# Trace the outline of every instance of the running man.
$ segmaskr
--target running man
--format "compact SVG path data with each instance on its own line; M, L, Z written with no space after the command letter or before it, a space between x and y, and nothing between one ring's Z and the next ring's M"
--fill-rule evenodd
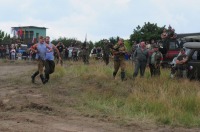
M46 82L43 74L43 68L45 65L46 54L47 52L51 52L53 50L47 45L49 44L45 44L43 36L41 36L39 37L39 41L38 43L33 45L30 50L31 50L37 54L37 57L36 57L38 61L38 70L31 76L32 82L33 83L35 83L35 77L39 74L40 74L40 78L43 84L47 83Z
M50 52L46 52L46 56L45 60L46 58L45 65L45 72L44 70L45 74L45 83L49 81L49 75L53 73L55 69L54 54L54 50L56 51L60 62L61 60L61 58L60 53L56 46L50 42L50 38L48 35L45 39L46 44L48 44L48 46L53 50Z

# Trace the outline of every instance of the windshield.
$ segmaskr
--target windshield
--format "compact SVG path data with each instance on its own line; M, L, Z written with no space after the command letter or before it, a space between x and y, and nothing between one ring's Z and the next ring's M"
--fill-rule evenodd
M169 50L174 50L180 47L179 46L176 42L170 42L169 45Z

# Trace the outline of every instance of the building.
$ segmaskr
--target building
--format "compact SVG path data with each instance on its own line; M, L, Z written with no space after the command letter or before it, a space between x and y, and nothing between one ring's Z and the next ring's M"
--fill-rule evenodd
M46 29L48 29L44 27L28 26L21 26L17 27L11 27L12 29L12 31L14 38L19 39L20 39L21 42L29 45L31 44L33 40L38 40L39 36L41 36L45 37L46 35Z

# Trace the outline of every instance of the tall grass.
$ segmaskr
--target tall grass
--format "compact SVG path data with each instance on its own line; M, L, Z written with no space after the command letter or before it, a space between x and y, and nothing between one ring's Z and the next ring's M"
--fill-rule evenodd
M52 97L56 90L62 90L68 91L68 96L62 96L62 99L60 101L66 100L70 98L76 100L73 106L84 113L88 113L92 115L103 115L106 117L119 118L125 120L136 120L134 119L143 120L151 120L158 123L162 124L184 126L191 127L195 126L200 127L200 97L199 82L194 81L182 80L173 80L169 78L169 69L161 69L161 77L150 77L149 69L146 69L145 77L141 78L139 77L132 81L132 75L134 67L131 63L127 63L126 73L128 80L123 82L120 79L119 72L115 81L112 77L113 65L112 61L107 67L103 62L99 61L93 61L88 65L84 65L80 62L69 62L65 68L57 68L55 72L52 76L54 79L51 84L51 86L47 83L48 87L56 87L53 85L59 85L56 82L56 78L63 78L59 83L60 89L52 89ZM55 100L57 97L55 95Z

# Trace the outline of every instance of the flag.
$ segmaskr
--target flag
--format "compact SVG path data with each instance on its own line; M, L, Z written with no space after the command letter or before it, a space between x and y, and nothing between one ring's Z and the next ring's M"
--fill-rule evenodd
M32 42L34 45L37 41L36 38L33 37Z
M18 32L18 36L22 37L23 33L23 32L22 28L19 28Z

